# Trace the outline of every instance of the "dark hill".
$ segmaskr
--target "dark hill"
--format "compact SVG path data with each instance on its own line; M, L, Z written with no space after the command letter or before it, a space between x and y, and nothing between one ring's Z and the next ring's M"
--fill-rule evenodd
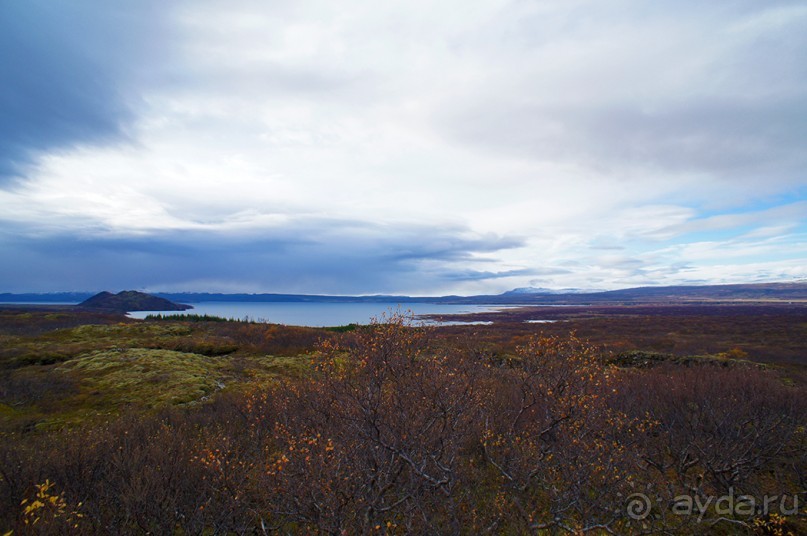
M122 312L137 311L180 311L193 308L190 305L178 304L166 299L135 291L123 291L117 294L104 291L80 303L79 306L88 308L97 309L113 310Z

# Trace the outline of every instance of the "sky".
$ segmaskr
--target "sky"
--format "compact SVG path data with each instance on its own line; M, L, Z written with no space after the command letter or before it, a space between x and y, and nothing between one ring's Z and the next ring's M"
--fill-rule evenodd
M116 290L416 295L497 293L518 287L609 289L651 285L745 283L807 280L807 3L799 1L587 0L390 0L385 2L296 0L203 0L112 2L105 0L0 0L0 292L31 292Z

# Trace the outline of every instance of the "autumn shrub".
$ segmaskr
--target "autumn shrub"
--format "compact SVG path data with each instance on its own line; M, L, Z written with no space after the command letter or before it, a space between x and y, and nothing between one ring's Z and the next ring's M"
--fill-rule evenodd
M19 436L12 441L0 441L0 527L15 528L15 534L26 534L25 514L19 503L34 492L37 484L48 480L56 485L68 505L81 504L81 534L170 534L176 531L192 534L211 529L221 533L242 532L256 526L255 508L241 491L232 492L232 482L243 483L228 474L230 489L220 489L220 469L201 462L200 458L209 451L222 448L221 438L227 438L226 451L231 458L247 459L252 447L249 437L241 436L246 427L240 398L236 401L224 396L208 406L195 410L168 410L152 415L132 413L108 423L88 425L76 430ZM61 523L50 524L44 519L37 527L40 534L62 534Z
M382 529L421 533L454 532L462 525L461 514L467 494L467 482L463 482L464 451L471 448L475 430L479 430L479 398L475 385L476 370L454 356L430 353L425 331L411 327L397 315L335 341L323 343L316 373L303 381L273 390L276 418L261 425L270 427L276 444L267 472L267 483L274 491L270 512L278 528L293 526L331 533L364 533Z
M761 502L764 496L805 495L804 431L807 412L804 389L785 385L777 374L756 369L725 367L705 364L698 366L664 366L640 373L626 373L622 381L619 405L627 414L648 419L655 423L651 432L641 436L636 448L642 457L637 476L643 483L645 493L659 506L648 521L666 527L696 523L698 528L720 522L725 515L708 510L698 520L693 516L676 516L669 513L678 496L697 497L704 504L711 498L731 495L752 497ZM734 530L750 530L757 514L729 515Z
M496 470L499 484L494 523L519 532L526 532L544 529L564 530L572 533L614 529L624 524L624 512L619 506L619 497L628 492L637 455L633 447L636 435L649 427L644 419L633 419L610 406L609 399L617 387L611 369L597 349L572 335L568 337L537 337L517 349L516 356L510 365L493 370L496 380L496 396L486 404L484 434L482 442L485 461Z

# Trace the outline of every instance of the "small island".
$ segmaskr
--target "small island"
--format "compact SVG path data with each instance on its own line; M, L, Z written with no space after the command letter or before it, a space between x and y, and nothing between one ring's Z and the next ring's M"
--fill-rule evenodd
M184 304L178 304L166 299L135 291L123 291L116 294L105 291L103 291L80 303L78 307L93 309L99 309L123 312L144 311L181 311L192 309L192 306Z

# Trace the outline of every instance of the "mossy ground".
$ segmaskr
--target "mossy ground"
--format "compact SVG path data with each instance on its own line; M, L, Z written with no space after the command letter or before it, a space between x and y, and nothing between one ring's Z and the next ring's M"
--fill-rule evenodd
M306 368L310 360L307 356L274 356L255 350L255 345L245 339L238 341L225 330L215 330L205 323L169 322L137 322L126 321L113 324L89 324L28 335L0 334L0 431L21 432L70 426L95 418L117 414L126 409L156 410L164 407L202 404L219 391L247 389L256 384L272 381L280 375L296 375Z

